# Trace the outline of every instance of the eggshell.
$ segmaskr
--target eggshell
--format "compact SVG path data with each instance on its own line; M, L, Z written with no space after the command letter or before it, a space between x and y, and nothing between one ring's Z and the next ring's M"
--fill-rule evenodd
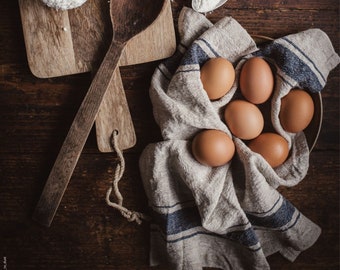
M224 114L224 118L226 123L233 135L241 139L248 140L252 139L258 136L262 132L264 125L264 120L261 112L256 105L244 100L234 100L227 105Z
M293 89L285 96L281 100L281 105L279 115L280 122L284 130L289 131L287 132L295 133L299 132L303 130L308 126L312 119L314 114L314 105L312 97L305 91L301 89Z
M275 168L284 163L287 158L289 154L289 149L288 142L281 136L275 133L262 133L256 138L249 142L248 146L252 151L262 155L265 160L269 163L271 167Z
M232 158L234 154L235 150L235 146L231 138L224 132L217 130L204 130L197 134L194 138L192 144L192 153L196 160L202 164L214 167L220 166L225 164L229 162Z
M271 69L269 65L263 58L258 57L254 57L247 60L243 65L240 73L240 77L239 81L240 85L240 89L244 97L249 101L255 104L260 104L265 102L271 96L274 86L274 77Z
M202 67L200 72L200 76L204 89L207 93L210 100L216 100L224 96L231 88L235 80L235 71L233 65L227 59L220 57L216 58L212 58L205 63Z

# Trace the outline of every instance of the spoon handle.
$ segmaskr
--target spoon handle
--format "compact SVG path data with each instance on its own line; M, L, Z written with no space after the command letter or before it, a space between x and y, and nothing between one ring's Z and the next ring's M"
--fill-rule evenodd
M50 226L76 165L94 122L104 96L116 69L118 65L119 59L126 43L117 43L113 41L101 65L98 70L82 103L75 117L59 153L52 169L46 183L39 201L33 214L33 219L45 226Z

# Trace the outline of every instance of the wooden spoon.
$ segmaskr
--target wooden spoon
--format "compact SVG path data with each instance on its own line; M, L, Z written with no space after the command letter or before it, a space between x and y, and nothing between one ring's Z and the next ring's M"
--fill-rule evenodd
M81 153L94 122L104 96L108 86L118 65L119 60L125 46L130 39L153 23L160 12L165 1L163 0L111 0L110 5L110 15L113 27L113 40L101 65L97 72L72 124L51 171L39 201L33 214L33 219L46 226L50 226L73 172Z

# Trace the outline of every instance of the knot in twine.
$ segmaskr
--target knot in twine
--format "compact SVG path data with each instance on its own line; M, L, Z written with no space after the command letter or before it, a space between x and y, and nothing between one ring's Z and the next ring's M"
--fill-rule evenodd
M119 148L117 138L118 140L118 131L114 129L112 137L111 143L119 159L119 162L116 167L113 178L112 184L108 190L106 194L106 203L110 206L120 211L121 215L127 219L130 222L136 221L137 224L142 224L142 219L147 220L149 219L142 213L130 210L123 206L123 197L119 190L118 184L122 177L125 170L125 161L122 152ZM110 198L112 193L114 190L114 194L118 202L112 202Z

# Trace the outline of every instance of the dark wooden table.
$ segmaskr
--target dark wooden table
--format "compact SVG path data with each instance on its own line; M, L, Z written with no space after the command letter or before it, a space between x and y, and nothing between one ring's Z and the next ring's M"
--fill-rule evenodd
M118 159L114 153L102 154L97 149L95 134L92 130L51 227L46 228L32 221L31 216L67 131L91 81L90 73L51 79L39 79L33 76L28 67L18 5L17 1L1 0L0 19L0 211L0 269L148 269L149 229L147 222L140 226L128 222L116 211L105 205L105 195ZM323 124L317 144L310 157L310 168L307 176L300 184L292 188L281 189L282 193L303 213L321 227L323 231L315 245L300 255L294 263L290 263L277 254L270 256L268 260L273 269L339 269L339 71L339 67L331 72L327 84L322 93L324 109ZM320 28L328 34L337 52L339 53L339 2L335 0L312 0L306 1L286 0L263 1L229 0L223 7L206 15L214 22L226 15L234 16L251 34L260 34L275 38L310 28ZM159 61L122 68L122 76L137 135L138 142L135 147L124 152L127 169L120 185L127 207L145 212L147 204L138 169L138 160L141 152L147 144L161 139L159 130L154 121L148 91L151 76ZM172 5L175 24L183 4L190 6L190 1L173 0Z

